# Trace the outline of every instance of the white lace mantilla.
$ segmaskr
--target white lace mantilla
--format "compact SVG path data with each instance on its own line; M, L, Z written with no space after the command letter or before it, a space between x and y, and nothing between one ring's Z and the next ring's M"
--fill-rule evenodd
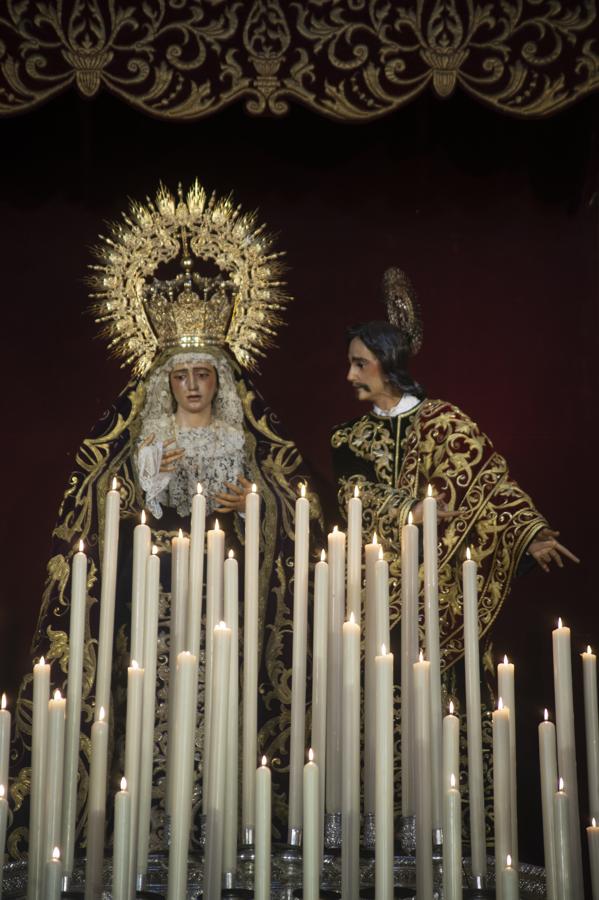
M157 518L161 518L163 505L175 508L180 516L188 516L191 512L191 502L199 481L206 497L206 511L210 514L218 503L215 499L215 494L229 491L224 486L224 482L235 482L239 476L245 474L244 433L217 418L207 426L192 428L177 427L173 434L177 444L170 444L167 450L184 449L186 454L177 462L175 470L169 473L160 473L160 467L165 441L156 438L153 443L138 450L138 472L140 485L145 494L145 500L148 510Z

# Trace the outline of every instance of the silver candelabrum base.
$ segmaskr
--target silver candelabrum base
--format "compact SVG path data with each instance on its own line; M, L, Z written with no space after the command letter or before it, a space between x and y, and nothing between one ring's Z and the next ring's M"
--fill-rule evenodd
M363 820L362 842L362 846L367 849L372 850L375 848L376 840L376 830L375 817L374 813L366 813Z
M413 814L412 816L401 816L399 820L398 838L402 855L407 856L414 856L416 851L416 818Z
M326 849L340 849L342 841L342 833L341 812L325 813L324 834L324 843Z

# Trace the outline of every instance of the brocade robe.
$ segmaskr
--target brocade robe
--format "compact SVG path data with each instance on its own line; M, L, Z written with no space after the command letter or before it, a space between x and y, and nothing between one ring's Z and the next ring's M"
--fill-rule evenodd
M390 416L371 412L337 427L332 434L333 461L338 481L338 499L343 516L357 483L363 505L363 526L366 536L376 531L390 565L390 625L396 632L391 641L399 660L400 585L401 571L400 533L412 506L425 497L428 484L432 485L435 496L443 498L450 510L462 510L461 516L438 522L439 596L442 670L446 672L463 656L463 635L461 569L467 545L478 565L479 627L481 636L489 630L508 595L511 582L534 535L548 523L535 508L531 499L509 475L506 460L495 451L490 440L461 409L443 400L425 399L409 410ZM485 667L490 671L493 665L487 652ZM420 572L422 604L422 566Z

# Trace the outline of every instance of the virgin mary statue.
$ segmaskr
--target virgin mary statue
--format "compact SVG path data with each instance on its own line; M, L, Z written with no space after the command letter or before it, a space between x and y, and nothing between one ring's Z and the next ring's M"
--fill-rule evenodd
M122 769L124 693L123 678L129 658L132 531L143 509L162 557L155 746L155 834L160 841L160 816L163 803L164 739L168 700L168 637L170 625L170 549L173 536L190 530L191 499L200 482L205 494L209 529L217 516L229 549L243 557L245 495L254 483L263 501L260 528L259 689L259 752L268 755L273 767L275 820L284 821L290 731L291 577L288 561L293 559L293 505L307 474L296 446L282 435L278 420L255 389L248 374L271 346L288 298L283 290L280 259L253 215L244 214L227 199L209 198L196 181L184 197L180 188L177 197L161 186L154 202L133 203L129 212L95 251L97 262L92 268L93 307L114 352L133 368L133 376L117 400L82 443L59 510L32 654L51 663L52 685L63 689L69 661L70 562L82 539L89 557L83 674L82 727L80 747L77 833L80 843L85 843L85 814L90 758L89 730L94 719L102 554L106 494L115 477L119 485L121 508L112 699L112 787L116 790ZM32 709L32 677L25 677L18 697L11 787L15 817L9 841L9 855L20 858L27 849ZM321 528L318 498L310 494L314 535ZM200 697L203 704L203 661L200 657ZM200 805L199 781L194 793L194 808ZM240 632L243 628L243 606L240 602Z

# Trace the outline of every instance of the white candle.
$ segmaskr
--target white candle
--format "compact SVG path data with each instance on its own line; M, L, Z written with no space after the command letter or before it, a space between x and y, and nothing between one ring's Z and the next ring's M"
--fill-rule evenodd
M498 709L493 712L493 780L494 813L495 827L495 861L496 872L500 872L512 842L511 822L510 763L509 722L510 714L508 709L503 707L503 699L499 698ZM504 900L501 896L501 879L498 883L498 900Z
M506 858L506 865L502 870L500 875L501 883L501 892L504 900L519 900L519 878L517 869L513 867L512 857L509 853Z
M379 559L380 546L375 532L371 543L365 546L365 590L364 683L364 815L372 815L375 810L375 775L376 741L375 719L376 715L375 680L374 660L377 653L378 628L377 623L377 599L376 566Z
M243 684L242 689L243 722L242 743L242 830L244 843L252 843L255 811L255 772L257 756L257 714L259 631L259 571L260 527L260 497L256 489L256 485L252 485L252 491L246 495L245 516L244 592Z
M210 760L211 738L210 734L212 713L213 645L215 627L222 618L223 612L224 537L224 532L219 527L218 520L215 520L215 527L207 532L207 579L206 602L206 636L205 659L205 707L204 730L203 779L203 813L207 815L208 791L206 787L210 781ZM246 552L247 550L247 532L246 534Z
M315 757L318 761L319 785L319 859L322 860L324 844L325 772L326 746L327 669L328 607L329 577L328 567L323 549L320 561L315 565L314 588L313 659L312 682L312 725L311 742Z
M510 664L506 655L503 662L498 665L498 693L502 698L505 707L509 709L510 747L510 801L511 823L511 842L510 846L512 863L512 867L518 871L519 865L518 835L517 798L517 770L516 747L516 717L515 694L515 668L512 662Z
M413 667L414 703L414 719L415 723L414 742L415 770L416 843L416 869L417 893L419 897L428 898L433 894L432 844L431 754L430 679L430 662L423 659L422 652L418 661Z
M441 697L440 651L438 581L437 501L432 494L432 486L429 484L427 496L423 502L424 594L425 624L425 640L426 654L431 664L430 677L431 699L431 754L432 776L432 822L434 830L441 828L442 814L442 794L441 787L442 765L442 720Z
M564 790L564 780L560 777L558 791L554 793L554 818L556 862L556 887L559 900L572 900L579 896L581 900L583 895L577 895L574 880L574 875L572 863L572 844L570 802L569 794Z
M297 837L302 828L303 766L304 762L306 699L307 631L308 568L309 556L309 526L310 510L309 503L305 495L305 485L301 485L301 496L297 498L295 506L295 543L294 562L292 664L289 799L288 826L289 843L297 843Z
M224 565L224 596L225 620L231 630L231 640L226 755L225 794L225 815L223 857L223 871L235 873L237 865L238 798L239 790L238 765L239 730L239 647L238 624L239 620L238 601L238 565L231 549Z
M451 775L454 775L459 782L460 759L459 754L459 719L454 713L454 706L453 701L450 701L448 714L443 718L443 772L442 783L444 794L449 788Z
M7 708L7 701L6 694L3 692L0 705L0 784L8 786L9 780L10 739L11 731L11 715Z
M320 873L322 849L321 844L321 831L319 769L314 760L313 749L309 749L309 761L305 764L303 772L303 847L302 851L303 865L303 900L320 900Z
M213 684L210 759L210 778L208 786L206 842L205 846L204 895L212 899L220 897L222 877L225 790L225 757L223 751L227 732L231 641L231 630L222 622L214 629L213 642Z
M599 733L597 687L596 656L588 645L586 652L581 654L583 667L583 681L585 716L585 726L587 761L589 810L592 817L599 818Z
M85 877L85 900L97 900L102 897L106 806L108 740L109 734L108 724L105 720L103 707L101 708L97 719L91 727L91 751L89 788L87 804L87 843Z
M342 716L343 748L340 768L342 772L342 895L345 900L358 900L359 892L359 848L360 826L360 629L350 613L350 621L343 623Z
M413 665L418 661L418 596L419 592L418 529L413 523L411 511L408 516L408 524L403 526L401 535L401 720L401 813L403 817L413 816L415 811L414 790L414 725L413 702Z
M45 900L60 900L61 894L62 868L62 863L58 846L53 848L52 853L46 862L45 867L45 873L44 896Z
M347 514L348 527L347 532L347 615L353 612L355 620L359 625L361 621L362 563L362 502L359 496L359 489L357 484L354 489L354 496L349 499Z
M128 670L126 726L125 751L125 775L131 800L130 825L131 829L129 845L129 875L131 891L135 892L135 879L137 871L137 844L139 805L139 782L141 755L141 738L143 699L144 669L139 667L137 661L133 660Z
M482 740L482 715L481 711L478 606L477 573L477 564L472 558L468 547L467 558L463 563L464 623L465 675L466 691L467 745L472 875L485 878L487 871Z
M254 900L270 900L271 889L271 773L266 764L266 758L262 757L262 765L255 771L255 792L256 802L255 825Z
M540 766L544 854L547 900L559 900L557 893L556 876L555 839L553 806L553 797L557 780L557 757L555 725L548 720L548 712L545 708L544 715L544 721L540 723L538 729Z
M394 839L393 814L394 792L393 764L394 760L393 743L393 654L387 652L386 646L382 644L380 653L375 659L376 697L376 719L375 820L376 837L375 852L375 900L393 900L394 893L393 882Z
M592 893L593 900L599 900L599 827L597 827L597 821L593 817L591 826L587 827L587 836L591 877Z
M194 746L197 710L197 658L187 651L182 651L177 658L177 683L175 720L176 724L174 745L172 751L174 757L173 762L171 837L169 852L168 881L168 900L178 900L186 896L188 875L188 857L191 825L194 761Z
M147 873L152 796L156 686L157 651L160 577L160 559L157 554L157 547L153 547L147 562L145 586L146 591L145 598L144 636L145 660L143 683L141 741L140 752L140 771L138 787L139 805L137 848L137 873L143 875Z
M123 777L121 781L121 790L115 795L114 814L114 841L112 894L113 900L130 900L131 894L129 878L130 839L131 831L131 797L127 788L127 780Z
M48 737L46 749L47 760L45 821L45 853L46 859L50 859L54 847L58 846L61 838L62 804L65 741L65 719L66 701L57 689L48 704Z
M583 883L577 772L571 661L570 629L564 626L559 618L558 627L552 631L557 749L558 769L565 782L568 798L568 806L570 818L570 835L572 858L572 880L574 893L577 898L583 896Z
M6 791L4 784L0 784L0 898L2 889L3 877L4 859L6 847L6 838L8 811L8 803L5 795Z
M50 668L42 656L33 669L33 715L32 738L32 763L29 838L29 850L27 892L28 900L39 900L42 888L46 861L45 854L44 830L45 820L47 728L50 676Z
M202 600L204 565L205 526L206 512L206 500L200 484L198 484L196 493L192 499L191 528L189 567L189 587L187 613L187 630L189 649L192 654L199 658L201 634Z
M444 785L443 845L443 900L462 900L462 860L461 823L461 798L455 773L450 773L448 785Z
M142 668L144 664L144 606L146 567L147 559L150 554L151 542L151 531L146 522L145 511L141 512L141 522L134 528L133 539L133 560L131 614L131 636L130 641L131 657L137 660Z
M81 540L78 552L74 554L72 563L68 669L65 742L63 811L61 845L63 849L63 869L66 876L73 872L74 860L78 775L80 750L82 677L84 635L87 587L87 557L83 550L83 544Z
M101 577L100 620L99 627L97 672L96 679L95 718L97 719L100 707L104 708L106 717L109 717L113 652L115 604L118 550L120 500L116 477L106 497Z
M326 776L326 811L331 814L340 813L342 804L342 784L340 760L342 755L341 708L339 700L342 695L342 631L345 605L344 594L345 566L345 534L335 526L332 533L328 535L329 584L327 675L327 697Z

